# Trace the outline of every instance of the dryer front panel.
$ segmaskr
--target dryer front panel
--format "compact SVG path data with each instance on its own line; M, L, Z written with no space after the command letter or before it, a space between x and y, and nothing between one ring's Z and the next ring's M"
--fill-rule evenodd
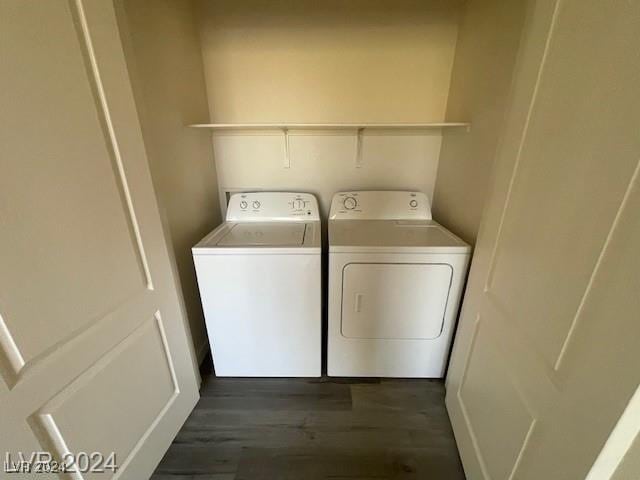
M452 281L453 268L448 264L430 263L409 263L405 264L391 263L348 263L343 270L341 326L341 335L348 338L377 339L435 339L442 334L447 303Z

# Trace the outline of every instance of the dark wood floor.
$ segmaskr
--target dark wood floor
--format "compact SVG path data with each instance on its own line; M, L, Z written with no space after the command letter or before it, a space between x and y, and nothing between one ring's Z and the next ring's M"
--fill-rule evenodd
M316 379L225 379L208 376L204 382L200 401L161 462L152 478L156 480L196 479L201 480L310 480L465 479L448 418L444 405L444 388L442 382L430 380L397 380L320 378Z

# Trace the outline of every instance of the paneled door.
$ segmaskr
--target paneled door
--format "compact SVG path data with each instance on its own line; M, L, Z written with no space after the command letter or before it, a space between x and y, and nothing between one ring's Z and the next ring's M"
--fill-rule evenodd
M148 478L198 398L198 380L184 318L164 238L112 3L105 0L0 0L0 447L2 467L11 469L22 459L30 460L33 452L50 451L58 460L65 455L69 466L78 459L72 478ZM109 461L105 473L79 470L100 470L100 456ZM32 472L33 478L49 478Z
M584 480L640 381L640 181L640 47L640 1L604 2L597 0L538 0L529 4L502 140L497 154L493 184L485 211L448 375L446 401L467 475L470 480Z

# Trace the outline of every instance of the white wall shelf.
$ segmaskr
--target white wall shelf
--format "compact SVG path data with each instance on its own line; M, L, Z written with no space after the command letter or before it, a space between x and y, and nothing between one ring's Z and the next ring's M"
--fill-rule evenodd
M323 130L344 130L377 129L383 130L392 129L400 129L409 130L436 129L456 127L470 127L470 123L462 122L441 122L439 123L228 123L196 124L188 125L192 128L201 128L215 130Z
M207 129L216 132L226 131L254 133L258 131L272 130L281 132L283 136L284 146L283 169L291 168L290 147L289 137L290 131L298 131L302 130L313 131L345 131L352 132L355 136L355 144L354 159L356 168L360 168L362 164L362 135L365 130L376 130L380 131L399 130L409 131L436 130L447 128L465 128L468 132L472 124L464 122L441 122L437 123L240 123L191 124L187 127L194 128Z

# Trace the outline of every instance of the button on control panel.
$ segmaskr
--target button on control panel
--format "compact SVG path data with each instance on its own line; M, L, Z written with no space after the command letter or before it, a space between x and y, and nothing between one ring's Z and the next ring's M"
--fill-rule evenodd
M258 201L253 201L253 205L252 203L254 209L259 209L261 205L262 204Z

